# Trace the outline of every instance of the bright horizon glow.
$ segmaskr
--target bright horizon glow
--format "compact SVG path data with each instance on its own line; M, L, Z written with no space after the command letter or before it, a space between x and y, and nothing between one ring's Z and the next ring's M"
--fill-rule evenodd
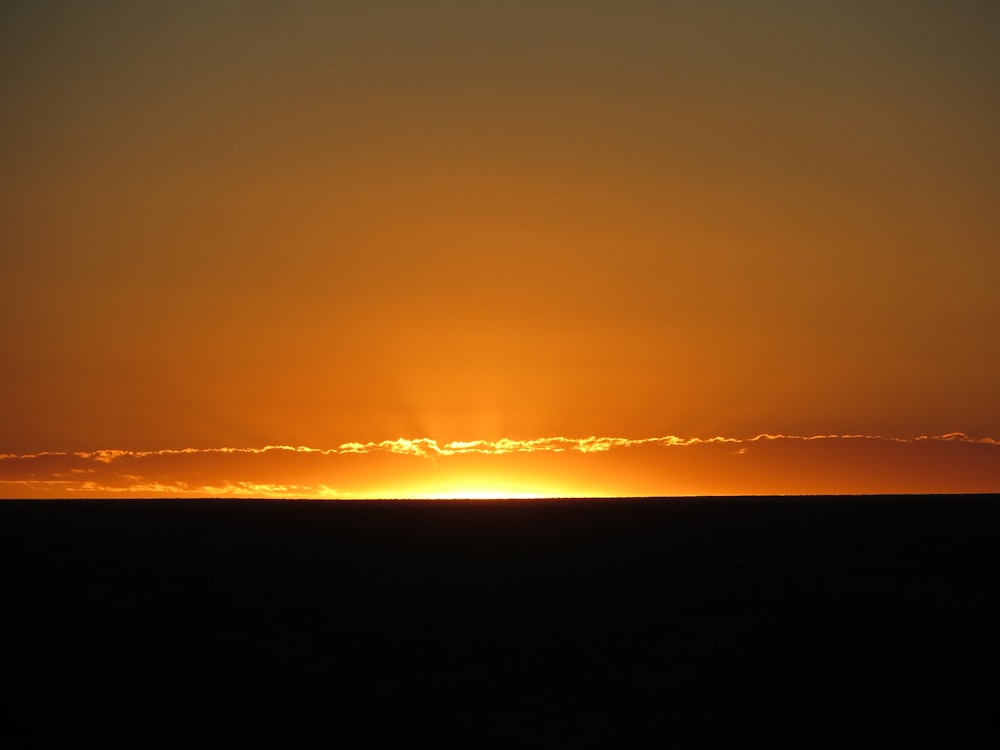
M751 437L558 437L440 442L426 438L344 443L335 448L277 445L249 448L226 447L147 450L106 449L89 451L0 454L0 497L235 497L357 499L517 499L573 497L990 492L1000 491L1000 439L955 433L908 438L867 435L759 435Z
M500 489L483 487L485 488L460 488L452 490L418 491L406 494L398 499L429 500L501 500L505 499L528 500L550 499L561 496L548 494L516 491L507 491Z

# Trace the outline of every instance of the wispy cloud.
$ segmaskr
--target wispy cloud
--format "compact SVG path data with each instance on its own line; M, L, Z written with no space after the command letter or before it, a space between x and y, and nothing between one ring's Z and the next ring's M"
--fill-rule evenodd
M612 460L642 461L650 493L693 492L774 492L785 486L810 491L833 491L850 486L838 474L859 476L857 487L868 481L876 488L897 486L879 479L878 471L899 478L899 487L949 487L945 456L956 465L954 486L1000 489L1000 440L952 433L903 437L862 434L793 435L764 433L747 437L683 437L672 435L652 437L554 437L440 442L431 438L402 438L372 442L348 442L328 448L274 444L257 447L166 448L154 450L109 449L0 455L0 496L94 496L359 497L400 495L416 484L425 487L443 479L451 468L459 467L468 477L472 460L476 471L520 470L518 455L550 454L544 465L579 480L570 491L583 492L586 486L587 455L604 454ZM795 474L804 459L811 467L812 475ZM415 463L391 457L396 456L424 459ZM962 461L956 463L955 449L961 449ZM935 478L928 467L935 467L941 477ZM757 473L748 473L747 467L758 466ZM601 487L617 486L611 479Z
M581 438L549 437L530 439L467 440L440 443L433 438L400 438L375 442L347 442L333 448L271 444L260 447L244 447L168 448L153 450L104 449L92 451L64 452L49 451L21 454L0 454L0 461L18 461L34 459L69 457L106 464L127 458L131 459L170 456L225 454L258 455L277 452L324 455L351 455L381 453L434 457L468 454L493 455L520 453L577 451L582 453L605 452L617 448L644 446L680 447L717 444L745 445L768 441L876 441L906 444L933 441L990 445L1000 445L1000 439L989 437L971 437L961 431L937 435L924 435L913 437L896 437L866 434L827 434L805 435L763 433L750 437L681 437L673 435L639 438L589 436Z

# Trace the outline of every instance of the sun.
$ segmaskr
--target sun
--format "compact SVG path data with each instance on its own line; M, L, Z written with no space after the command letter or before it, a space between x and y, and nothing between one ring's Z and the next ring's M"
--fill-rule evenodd
M516 499L539 499L575 496L572 491L549 482L519 481L508 478L486 477L465 477L432 486L413 487L405 496L415 499L452 500L493 500Z
M460 488L451 490L417 494L416 499L466 500L492 500L515 499L540 499L552 496L537 493L525 492L513 492L492 488Z

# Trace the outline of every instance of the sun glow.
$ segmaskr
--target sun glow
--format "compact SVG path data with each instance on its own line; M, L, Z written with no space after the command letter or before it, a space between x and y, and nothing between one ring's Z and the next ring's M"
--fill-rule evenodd
M523 440L472 441L440 443L428 438L386 440L378 443L346 443L334 447L274 444L260 446L174 447L155 449L102 449L72 452L0 453L0 498L53 497L106 498L139 497L183 497L361 499L529 499L577 497L906 492L995 492L1000 480L1000 438L953 433L907 437L849 434L788 435L762 434L750 437L546 437Z
M408 498L426 500L493 500L516 499L538 499L582 496L580 492L563 486L557 486L545 481L513 480L509 478L477 477L464 476L449 481L426 485L416 486L400 495Z
M550 498L555 496L529 492L511 492L500 489L488 488L459 488L441 491L423 492L414 492L411 499L430 500L492 500L515 499L537 499Z

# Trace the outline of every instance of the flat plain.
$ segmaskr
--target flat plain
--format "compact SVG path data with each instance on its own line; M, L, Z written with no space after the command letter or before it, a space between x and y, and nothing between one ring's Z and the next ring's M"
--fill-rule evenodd
M364 746L458 743L476 746L604 747L670 743L681 747L766 741L791 744L860 739L965 738L997 732L989 687L1000 664L996 648L999 496L940 496L677 498L519 501L11 501L0 503L0 545L5 683L10 689L0 735L7 747L47 746L72 737L142 747L273 745L317 748L359 737Z

